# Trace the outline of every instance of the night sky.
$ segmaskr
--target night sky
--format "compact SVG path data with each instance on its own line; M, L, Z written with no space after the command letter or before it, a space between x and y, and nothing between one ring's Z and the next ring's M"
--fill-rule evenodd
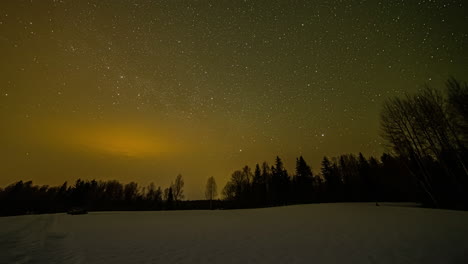
M465 0L387 1L231 1L38 1L1 0L0 6L0 185L4 186L20 179L54 185L78 179L116 179L122 182L135 181L143 185L153 182L165 188L179 172L184 176L186 199L202 199L207 178L214 175L221 189L233 170L265 160L272 163L277 154L284 159L288 170L293 171L295 158L302 154L317 174L322 157L350 153L380 156L386 147L379 136L379 112L386 98L416 91L426 84L440 88L449 76L468 80L468 4Z

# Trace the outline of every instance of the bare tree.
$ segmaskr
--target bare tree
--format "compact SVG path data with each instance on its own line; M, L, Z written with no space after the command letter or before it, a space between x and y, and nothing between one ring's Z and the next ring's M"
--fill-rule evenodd
M222 193L225 199L229 201L232 201L236 199L236 189L237 189L235 185L232 181L228 181L224 188L223 189Z
M145 195L146 200L153 201L155 200L156 196L156 188L154 183L152 182L147 186L146 190Z
M439 90L427 87L414 95L403 98L394 98L387 101L381 114L381 121L382 135L389 143L395 153L416 165L417 169L412 171L416 177L424 191L430 196L434 205L438 204L438 197L434 196L434 175L431 171L428 160L435 160L439 163L448 182L458 186L468 178L468 172L465 160L462 155L464 148L462 130L457 129L457 120L451 114L451 109L462 109L457 104L456 95L463 98L463 90L460 84L453 80L448 82L448 101ZM456 171L457 166L461 168L461 172Z
M176 178L175 182L176 183L172 184L172 190L174 198L174 199L176 202L181 200L184 198L183 189L184 185L184 181L181 174L179 174Z
M169 196L169 189L171 188L165 188L163 194L163 200L167 201Z
M215 180L214 177L210 177L207 181L205 193L205 196L207 200L210 200L210 209L212 209L212 201L217 195L217 185Z
M451 78L446 82L448 96L449 110L449 114L454 121L454 127L458 132L460 136L457 143L460 147L460 148L464 149L468 147L468 83L464 82L460 82L453 78Z
M127 201L131 201L135 200L138 194L138 184L134 182L130 182L124 186L124 199Z
M395 98L388 100L384 105L383 111L381 113L381 125L382 135L384 139L388 140L390 146L396 154L410 160L414 161L419 169L418 172L413 172L413 174L420 184L422 188L431 199L436 207L438 203L433 191L433 182L427 168L424 164L424 158L428 156L429 145L427 141L423 140L422 135L419 131L419 127L417 123L417 118L415 114L417 112L415 98L407 96L405 99ZM412 167L407 164L408 168Z

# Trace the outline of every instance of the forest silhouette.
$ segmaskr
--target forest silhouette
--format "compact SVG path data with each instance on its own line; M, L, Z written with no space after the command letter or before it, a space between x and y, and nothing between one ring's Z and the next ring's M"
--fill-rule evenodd
M414 94L388 99L384 104L381 113L381 134L387 143L387 150L380 158L349 154L323 158L319 172L314 173L302 156L297 158L294 173L288 172L284 166L281 158L277 156L272 167L266 161L253 167L246 166L233 172L229 180L222 190L222 199L217 199L217 189L214 177L208 178L205 194L206 200L192 201L184 200L182 175L178 175L173 183L164 190L153 183L143 187L134 182L123 184L115 180L106 181L86 180L79 179L72 185L64 184L54 187L33 185L31 181L19 181L0 190L0 215L16 215L36 213L48 213L67 212L74 208L83 208L89 211L124 210L223 209L265 207L309 203L342 202L418 202L427 207L468 210L468 85L452 78L447 81L444 91L427 87Z

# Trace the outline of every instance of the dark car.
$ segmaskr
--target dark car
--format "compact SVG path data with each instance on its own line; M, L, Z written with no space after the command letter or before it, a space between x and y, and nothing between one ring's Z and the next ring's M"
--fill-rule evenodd
M70 210L66 213L72 215L81 215L89 213L87 212L88 211L82 208L74 208Z

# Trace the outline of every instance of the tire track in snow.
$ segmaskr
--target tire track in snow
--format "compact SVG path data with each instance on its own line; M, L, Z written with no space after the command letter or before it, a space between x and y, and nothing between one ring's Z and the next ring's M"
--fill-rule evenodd
M67 215L59 214L53 215L42 215L10 217L0 219L0 224L1 228L0 235L0 264L7 263L16 263L20 264L27 263L82 263L84 258L79 249L73 242L73 234L66 232L59 223Z

